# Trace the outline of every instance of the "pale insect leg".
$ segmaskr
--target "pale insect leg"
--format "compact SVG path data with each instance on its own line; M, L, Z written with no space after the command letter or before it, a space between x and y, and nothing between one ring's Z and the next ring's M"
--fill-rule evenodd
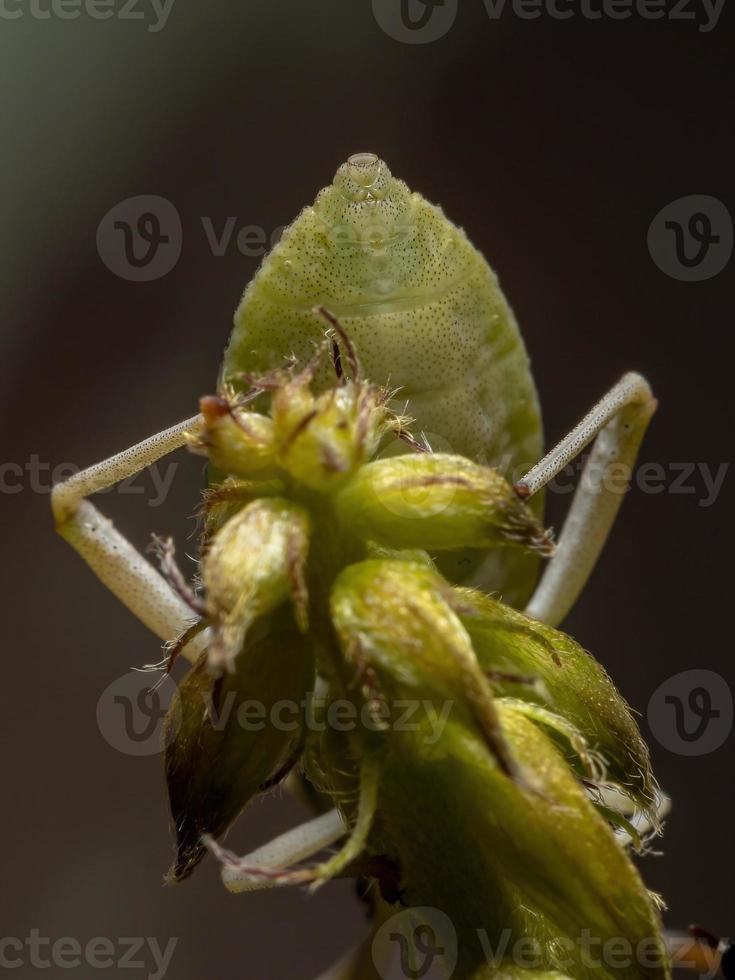
M555 551L525 611L531 617L554 626L564 619L584 586L599 556L623 498L644 432L657 405L647 381L641 375L632 372L626 374L598 403L566 437L522 478L517 487L522 496L530 497L545 486L597 436L574 497Z
M187 433L196 431L202 420L199 414L154 435L132 447L84 470L53 487L52 504L58 533L73 546L97 576L133 614L163 640L173 640L192 624L192 609L171 587L165 579L115 528L112 522L106 518L85 498L139 472L159 459L185 444ZM185 655L193 661L207 644L207 636L202 632L186 646Z
M224 862L222 870L222 881L230 892L239 893L272 888L285 883L283 879L252 874L252 868L268 869L272 871L285 870L330 846L347 834L348 830L338 810L334 809L292 829L232 863L227 863L227 853L211 840L207 841L210 850ZM244 871L237 865L247 865L251 870L250 874Z
M354 823L349 830L349 836L339 851L325 861L311 868L293 868L285 863L287 857L296 855L296 860L301 860L310 853L314 854L347 832L338 812L334 810L298 827L248 856L239 857L223 848L209 835L202 835L202 841L223 865L223 881L230 890L253 890L246 879L266 878L277 885L309 884L313 890L333 877L338 876L364 851L377 807L378 789L380 769L376 757L363 757L360 766L360 788L358 805ZM264 864L264 852L276 861L276 867ZM251 862L254 855L257 863Z

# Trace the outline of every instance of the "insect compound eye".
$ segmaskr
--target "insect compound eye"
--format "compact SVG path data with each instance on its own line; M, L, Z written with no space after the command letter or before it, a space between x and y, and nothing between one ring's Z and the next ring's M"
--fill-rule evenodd
M391 178L391 174L386 164L373 153L364 152L352 155L338 170L334 179L334 184L348 200L357 203L374 200L382 200L388 190Z
M375 154L367 152L355 154L349 157L347 161L347 166L353 178L358 182L367 185L373 182L382 163Z

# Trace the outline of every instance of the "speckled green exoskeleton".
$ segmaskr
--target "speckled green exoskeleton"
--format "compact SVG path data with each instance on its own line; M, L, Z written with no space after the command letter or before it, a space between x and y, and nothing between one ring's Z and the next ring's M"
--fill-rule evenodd
M245 291L219 377L229 418L255 385L252 417L241 418L237 437L250 439L243 471L258 483L254 509L235 514L202 563L207 595L200 623L217 629L190 629L193 601L175 574L162 575L85 499L211 430L218 412L207 409L54 487L53 504L58 530L132 612L167 642L185 635L184 654L198 663L188 683L196 695L210 683L202 657L223 674L225 693L242 693L237 685L263 684L262 701L277 697L268 663L285 636L293 656L283 676L292 692L305 685L301 637L315 633L323 651L335 629L343 651L334 661L362 671L399 697L435 693L461 706L433 753L409 739L394 739L379 771L392 792L381 800L367 741L357 810L346 805L261 856L261 862L285 867L344 836L344 818L355 824L340 867L365 844L376 810L378 831L406 864L414 864L415 901L443 901L447 863L423 877L418 866L443 827L460 849L463 823L444 811L423 835L410 830L444 779L450 799L465 795L479 823L494 797L507 823L485 828L498 847L530 792L553 807L538 806L523 833L533 865L560 897L558 908L537 894L533 911L540 932L575 931L588 897L597 929L615 936L617 908L628 900L636 936L657 928L652 908L630 864L618 861L608 830L569 773L595 764L585 745L609 738L606 766L617 766L629 785L644 768L637 732L628 731L624 705L595 727L612 694L564 634L544 634L568 612L593 567L622 500L625 482L655 403L645 379L627 373L559 444L543 458L540 412L529 362L513 315L486 260L441 210L407 188L372 154L360 153L339 168L332 184L295 220ZM339 333L343 359L355 344L367 379L393 392L386 424L367 454L362 408L346 426L329 359L312 357L325 335L325 316ZM538 548L507 547L519 534L515 510L522 507L524 526L536 528L541 514L541 490L594 439L594 445L557 546L537 584ZM323 599L320 621L304 600L302 543L315 536L323 550L357 540L354 550L316 576ZM608 853L607 871L578 866L575 898L559 893L564 869L564 809L577 813L579 839L590 853ZM354 754L326 743L310 747L310 777L334 801L342 799L333 775L355 765ZM498 927L519 901L492 873L492 848L473 865L472 849L463 849L463 866L476 882L487 872L487 902L498 902ZM531 698L522 673L543 674L557 645L572 659L579 691L555 687L558 676L542 677L544 696ZM421 463L369 458L411 451L400 416L410 416L433 450ZM283 382L283 371L311 361L309 384L328 396L322 403ZM281 422L256 415L271 392L296 391ZM323 514L313 500L326 478L338 480L351 476ZM199 743L206 764L212 751L237 760L242 747L207 738ZM413 818L398 797L412 771L417 775ZM238 786L245 797L259 789L263 772L241 771ZM219 460L206 444L215 473L239 476L231 453ZM241 677L237 669L238 649L251 650L259 672ZM290 594L294 620L262 631ZM535 785L518 778L511 757L534 769L529 753L538 760ZM357 432L361 466L342 458L343 441ZM427 516L412 495L419 487L442 505ZM426 617L417 635L399 625L410 608ZM420 659L436 637L444 637L452 654ZM525 890L535 890L520 853L510 855ZM503 703L494 708L486 677L502 661L496 677ZM374 637L369 652L354 659L353 634ZM266 548L262 562L254 545L246 561L232 559L245 540ZM275 733L269 743L275 760L294 747ZM526 644L497 643L498 632L527 637ZM620 887L609 904L593 905L604 888ZM484 597L495 590L526 614ZM239 807L223 797L223 827ZM197 709L183 717L196 728L204 715ZM426 554L437 550L442 579ZM236 869L248 881L253 859ZM307 446L303 460L289 455L296 446ZM373 603L363 608L362 597L377 587ZM413 473L407 498L402 467ZM481 585L483 592L461 592L468 583ZM545 836L557 842L551 850L541 846ZM354 698L371 700L361 686ZM646 774L646 807L652 802ZM577 962L571 975L586 975Z
M316 309L323 305L339 319L358 349L367 376L397 388L396 401L405 403L433 448L477 458L518 477L541 457L542 441L540 409L526 351L513 314L488 263L463 232L437 208L392 175L386 164L371 153L353 155L337 172L334 179L294 221L247 288L235 316L235 327L223 361L222 380L234 380L243 370L257 373L272 368L284 354L293 352L302 362L325 329ZM443 562L444 571L457 579L478 578L486 587L500 589L508 601L518 604L528 598L537 564L531 557L492 555L479 570L476 558L465 552Z
M222 378L231 380L244 370L258 373L273 367L283 355L293 352L301 362L309 359L313 343L324 334L324 321L315 310L322 305L338 318L358 350L367 377L397 389L397 400L407 401L418 428L439 441L435 448L471 457L483 456L489 465L504 464L507 472L523 473L541 456L542 438L538 398L518 326L491 268L461 230L441 210L392 175L386 164L371 154L358 154L339 168L332 183L293 222L245 290L222 366ZM329 367L322 368L322 381L329 383Z

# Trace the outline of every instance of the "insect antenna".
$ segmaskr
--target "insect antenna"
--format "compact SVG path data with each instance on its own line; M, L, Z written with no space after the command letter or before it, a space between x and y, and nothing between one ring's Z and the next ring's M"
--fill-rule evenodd
M249 391L238 397L238 404L241 405L254 399L264 391L274 390L287 384L297 362L297 357L293 353L285 359L285 366L281 368L276 368L261 375L250 372L238 372L232 375L232 380L242 381L250 386Z
M398 438L405 442L417 453L432 453L431 447L426 444L417 440L409 431L403 428L399 428L397 432Z
M335 372L341 383L345 383L345 377L339 345L333 336L335 332L344 347L345 355L351 376L351 380L358 382L362 380L363 374L361 365L352 341L345 329L334 315L323 306L317 308L316 312L328 321L332 329L327 334L332 344L332 354Z
M334 370L338 380L341 385L345 385L346 381L341 359L341 351L338 343L335 337L331 335L331 352Z
M432 450L422 432L423 441L419 441L410 431L409 426L414 420L408 416L399 414L390 409L386 408L386 412L390 421L390 427L397 438L409 445L415 453L431 453Z
M206 611L202 600L190 586L175 559L175 548L172 538L162 538L153 534L150 549L159 561L161 573L172 588L189 607L199 616L203 616Z
M164 676L170 674L174 664L183 650L188 644L193 639L203 631L207 626L207 620L201 619L188 627L171 645L166 647L167 653L166 659L163 663Z
M318 368L330 341L326 340L319 343L314 344L315 350L314 354L301 372L293 377L294 383L301 384L307 384L311 381Z

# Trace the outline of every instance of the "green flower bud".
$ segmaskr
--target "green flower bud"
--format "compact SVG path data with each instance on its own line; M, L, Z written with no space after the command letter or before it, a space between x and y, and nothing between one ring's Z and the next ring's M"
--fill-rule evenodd
M668 976L656 908L614 831L625 819L591 798L590 782L617 784L638 806L652 808L656 792L646 748L626 705L604 672L573 640L469 589L454 588L438 572L429 554L458 563L463 549L485 550L492 562L503 548L549 556L553 543L533 511L498 472L452 454L412 454L369 462L387 430L410 441L405 422L385 408L386 393L361 381L358 362L348 343L349 374L334 355L339 385L315 397L309 387L324 346L299 376L289 367L252 381L254 391L272 393L269 420L221 398L204 400L205 427L200 442L221 479L206 501L206 548L202 562L205 618L214 633L210 650L182 685L179 712L184 721L167 752L167 774L180 851L172 877L184 877L202 856L201 835L221 833L250 798L299 754L307 777L341 812L351 833L339 853L313 868L279 869L278 883L320 882L340 873L373 877L386 901L443 911L458 944L458 977L477 980L508 976L509 980L638 980ZM311 688L313 648L328 697L315 719L327 722L318 732L301 720L291 735L278 725L267 735L213 722L229 695L240 706L253 695L266 705ZM652 943L657 961L589 965L581 942L586 933L600 942ZM538 963L525 965L503 951L491 964L487 956L508 940L536 942ZM307 624L307 554L311 535L320 542L308 565L313 623ZM273 651L285 635L293 662ZM271 874L242 862L243 875ZM340 714L330 722L330 709L340 702ZM290 598L296 614L281 608Z
M268 630L248 639L233 671L216 680L210 674L205 653L182 680L169 710L164 731L165 765L170 807L176 833L177 856L168 878L176 882L188 876L206 852L201 842L202 834L221 835L237 816L245 805L297 750L302 737L304 698L313 685L313 665L308 641L292 628L278 630L272 620ZM286 708L277 711L279 703Z
M363 677L368 698L386 697L390 700L413 698L420 700L425 709L431 702L465 715L469 724L474 723L502 770L509 775L518 776L517 768L502 735L490 685L477 661L467 632L444 598L451 591L442 578L431 568L407 561L377 559L350 565L336 579L331 598L332 615L345 659L356 668L357 675Z
M437 453L417 456L402 456L378 460L361 467L352 480L336 496L336 510L340 522L364 537L390 547L438 550L463 548L518 547L548 555L552 550L550 537L528 507L517 495L510 484L496 471L458 456Z
M271 409L277 438L279 464L296 480L312 490L329 491L342 484L363 462L374 454L385 425L385 414L379 389L371 385L348 382L315 398L304 384L289 384L277 390L274 395Z
M427 732L393 732L382 768L379 810L384 839L392 840L406 887L402 899L407 905L440 908L450 917L458 939L461 967L457 976L492 977L494 972L487 968L488 955L520 942L534 945L539 967L577 977L635 978L668 976L656 905L606 821L599 815L552 740L521 711L499 699L497 706L503 733L523 770L533 772L533 791L505 777L489 759L485 747L459 714L451 713L439 742L427 745ZM618 940L628 945L631 954L625 967L605 959L605 949ZM636 953L641 943L654 947L657 955L640 963ZM585 946L586 936L595 941L591 951L600 961L591 969Z
M210 667L215 671L230 667L240 652L248 630L256 619L292 598L299 627L306 630L308 599L304 577L304 569L308 550L310 522L307 512L297 505L278 498L264 498L250 503L228 520L214 537L202 563L202 579L206 592L206 613L214 627L215 637L209 652Z
M269 479L276 475L274 432L273 422L267 416L232 406L225 397L209 396L201 399L200 408L204 418L204 428L190 442L190 448L207 455L214 467L224 473L244 479Z
M282 497L285 489L283 481L276 479L267 481L255 480L243 480L233 477L225 477L212 485L204 491L200 515L203 521L200 548L203 554L207 551L212 538L222 527L246 505L260 498L267 497Z
M535 943L541 971L558 971L573 977L666 977L667 969L656 906L608 823L595 808L567 756L586 762L591 750L577 728L561 713L511 698L484 697L476 680L477 658L457 612L469 623L464 590L452 590L431 568L410 562L370 560L348 567L337 577L332 595L332 615L345 659L354 666L362 699L415 705L408 725L384 725L378 808L369 844L370 853L386 855L401 868L405 905L437 908L448 914L460 943L460 976L486 977L487 944L497 951L507 936ZM356 803L348 794L349 779L329 775L354 768L354 750L330 732L310 747L309 771L350 817ZM603 961L593 971L586 968L584 938L587 933L604 945L619 939L631 946L631 961L624 970ZM654 964L637 962L633 952L640 943L654 944L658 954Z
M533 620L491 597L474 590L453 589L457 601L456 608L470 636L479 661L484 670L532 676L540 681L540 685L530 686L497 679L493 684L495 691L546 705L574 725L601 758L604 766L604 780L615 784L641 808L651 813L656 797L656 784L652 773L649 752L628 706L601 665L569 636L558 630Z

